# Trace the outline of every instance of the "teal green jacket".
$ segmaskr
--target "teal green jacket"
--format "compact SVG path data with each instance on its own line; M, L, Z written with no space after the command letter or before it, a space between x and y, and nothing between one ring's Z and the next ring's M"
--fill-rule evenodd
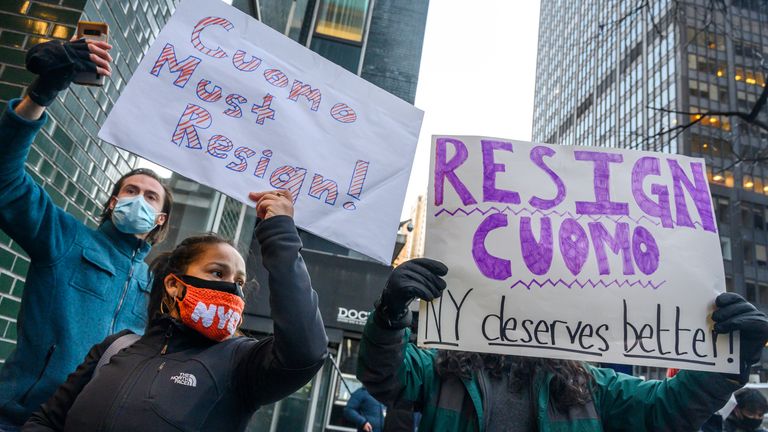
M725 404L731 393L742 385L718 373L682 371L672 379L647 381L608 369L586 366L594 378L592 388L593 402L585 406L574 408L567 412L557 411L550 405L549 383L552 377L542 373L533 378L533 393L538 430L542 432L653 431L697 431L710 415ZM421 349L407 342L410 331L383 329L372 320L375 312L370 315L364 330L360 350L357 375L372 395L387 405L398 399L415 402L423 410L419 431L481 432L485 430L483 387L482 376L466 380L440 378L435 372L436 350Z

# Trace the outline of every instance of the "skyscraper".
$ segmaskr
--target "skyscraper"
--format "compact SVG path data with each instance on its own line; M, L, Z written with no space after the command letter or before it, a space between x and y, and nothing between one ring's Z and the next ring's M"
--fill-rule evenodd
M718 221L727 289L741 294L761 307L768 308L768 167L764 160L768 152L768 109L759 100L765 89L765 75L768 70L768 3L761 0L665 0L601 2L597 1L575 2L560 0L542 0L541 6L533 130L533 141L549 143L623 148L683 154L705 158ZM750 119L749 115L757 105L759 115Z

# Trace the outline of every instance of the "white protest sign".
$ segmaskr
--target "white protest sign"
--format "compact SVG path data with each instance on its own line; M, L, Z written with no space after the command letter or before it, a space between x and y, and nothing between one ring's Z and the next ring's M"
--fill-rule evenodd
M293 191L298 226L386 263L390 261L423 113L409 104L363 80L223 2L204 0L184 0L147 52L99 133L98 137L251 205L247 192L283 188Z
M426 256L443 261L448 266L447 287L441 299L420 305L419 344L427 347L530 356L730 372L738 372L738 336L713 334L710 317L717 294L724 291L724 272L717 228L703 160L685 156L604 148L558 146L468 136L434 136L427 222Z

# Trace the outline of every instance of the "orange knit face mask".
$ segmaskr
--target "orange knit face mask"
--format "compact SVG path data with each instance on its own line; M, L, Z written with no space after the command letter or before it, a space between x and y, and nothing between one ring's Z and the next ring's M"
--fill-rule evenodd
M175 275L171 275L186 288L183 298L177 300L182 321L186 326L191 328L210 339L219 342L230 338L236 331L242 319L244 304L241 290L238 284L230 282L214 281L202 279L187 275Z

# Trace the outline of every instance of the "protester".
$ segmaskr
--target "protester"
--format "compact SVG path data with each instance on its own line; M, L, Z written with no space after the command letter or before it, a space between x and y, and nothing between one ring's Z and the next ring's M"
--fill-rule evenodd
M274 323L274 336L259 340L241 336L233 336L240 322L244 305L242 288L246 279L244 261L232 244L213 234L187 238L171 252L161 255L152 262L153 283L149 308L150 323L144 336L110 358L110 362L95 371L97 364L110 345L127 331L109 337L91 349L85 360L24 427L23 431L85 431L109 429L139 431L244 431L252 414L261 406L284 398L308 382L323 365L326 355L327 338L318 308L318 300L300 253L301 243L293 219L293 206L290 192L251 193L257 203L257 214L262 220L256 229L265 267L269 274L271 312Z
M27 68L38 75L25 98L10 101L0 121L0 228L27 253L31 260L24 287L18 321L17 345L0 372L0 430L15 431L55 390L81 361L91 346L110 334L123 329L139 332L145 328L149 285L144 259L153 244L159 243L166 235L172 203L172 196L152 170L139 169L125 174L115 185L102 213L100 226L94 231L56 205L48 194L25 171L25 163L32 141L48 119L44 109L54 101L58 92L69 86L76 71L95 71L103 75L110 75L110 45L105 42L78 40L69 42L52 41L32 47L27 54Z
M731 394L746 383L750 365L757 361L768 338L768 317L735 293L722 293L716 300L717 309L712 316L715 332L724 333L739 330L741 335L741 374L733 375L682 370L672 379L647 381L607 369L594 367L580 362L452 351L419 349L408 343L409 302L418 297L428 301L440 296L447 283L441 278L448 270L442 263L428 259L417 259L402 264L392 272L373 313L369 317L361 341L358 376L374 397L386 404L400 397L413 401L422 407L421 430L468 431L546 431L557 430L602 431L696 431L711 414L725 404Z
M344 418L356 427L358 431L371 432L382 432L382 427L384 423L384 405L372 397L363 386L353 392L343 412Z
M702 432L766 432L766 429L762 427L763 420L765 415L768 411L768 401L758 390L751 388L745 388L734 393L736 405L727 417L725 423L719 414L713 415L705 424L701 429Z

